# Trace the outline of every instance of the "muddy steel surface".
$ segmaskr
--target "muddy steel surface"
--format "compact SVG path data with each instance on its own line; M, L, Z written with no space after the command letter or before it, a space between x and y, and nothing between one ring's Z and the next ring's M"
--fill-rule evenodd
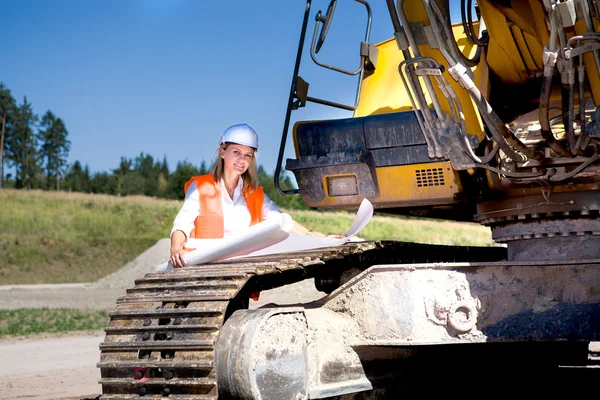
M473 261L495 261L501 259L504 249L419 245L397 242L357 242L338 247L270 256L231 260L226 262L186 268L167 273L150 273L135 281L135 286L127 290L125 295L118 298L116 307L111 314L104 341L100 345L101 354L98 366L101 371L102 399L119 399L150 398L168 396L172 399L217 399L218 395L214 348L224 321L234 310L247 307L247 299L254 293L322 275L325 270L340 271L358 267L363 268L382 263Z

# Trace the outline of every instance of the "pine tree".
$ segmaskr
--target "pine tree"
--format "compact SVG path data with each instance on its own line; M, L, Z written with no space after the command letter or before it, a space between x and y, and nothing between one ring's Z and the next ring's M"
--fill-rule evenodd
M86 193L90 191L90 178L89 169L86 164L85 170L77 159L69 169L65 176L63 187L64 190Z
M47 188L50 189L50 181L52 177L56 183L56 190L60 190L60 178L64 173L64 168L67 163L67 159L70 148L70 142L67 138L68 132L62 119L57 118L49 109L41 119L41 128L39 132L39 138L42 142L41 149L41 156L46 160L46 166Z
M0 137L0 188L3 188L4 170L4 154L6 138L7 134L10 130L12 116L16 107L16 103L10 92L3 83L0 82L0 122L1 126Z
M14 116L14 125L10 135L8 135L6 145L7 157L15 168L16 172L16 178L15 187L32 189L34 185L34 179L36 175L40 170L40 159L38 149L37 137L34 133L33 129L38 118L33 111L31 103L30 104L25 96L23 102L15 111Z

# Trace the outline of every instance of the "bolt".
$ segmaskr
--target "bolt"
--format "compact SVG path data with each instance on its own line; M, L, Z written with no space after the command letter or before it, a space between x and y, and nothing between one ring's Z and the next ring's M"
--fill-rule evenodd
M164 396L168 396L171 392L169 387L164 387L162 393Z
M134 373L134 378L137 380L139 380L143 378L144 377L144 373L143 370L139 369L137 369Z
M151 320L149 319L144 319L143 324L143 326L147 326L151 325Z
M178 317L173 321L174 326L175 325L180 325L182 322L182 318Z
M174 337L174 333L172 332L167 332L166 335L166 340L172 340Z
M144 332L142 336L142 340L146 341L146 340L150 339L150 335L151 336L149 332Z
M139 395L142 396L146 395L147 393L147 387L145 386L143 386L139 388Z
M173 371L168 369L163 371L163 375L164 379L168 380L173 379L175 375Z

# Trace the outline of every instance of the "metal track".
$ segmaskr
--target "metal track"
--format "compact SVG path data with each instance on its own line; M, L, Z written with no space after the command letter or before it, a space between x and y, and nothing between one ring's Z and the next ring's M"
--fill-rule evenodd
M102 399L111 399L163 398L167 396L172 399L218 399L218 394L214 356L214 347L227 314L244 305L233 299L247 299L246 285L251 278L268 275L272 278L258 282L251 287L264 289L308 278L308 267L321 266L330 260L342 259L346 256L384 247L380 242L361 242L335 248L266 257L232 260L228 262L181 269L166 273L151 273L135 281L135 287L128 289L126 295L118 299L116 309L110 313L110 321L104 342L100 344L101 356L98 366L101 370Z
M102 399L140 399L163 398L168 395L170 399L218 399L218 394L214 347L218 339L221 328L227 317L237 309L247 307L247 301L251 293L276 287L314 277L326 279L350 268L365 269L375 264L396 263L469 261L497 261L505 257L505 249L427 245L411 243L378 241L350 243L343 246L261 257L235 259L224 262L185 268L166 273L151 273L135 281L135 286L118 299L116 309L111 313L104 342L100 344L101 356L97 365L101 370Z

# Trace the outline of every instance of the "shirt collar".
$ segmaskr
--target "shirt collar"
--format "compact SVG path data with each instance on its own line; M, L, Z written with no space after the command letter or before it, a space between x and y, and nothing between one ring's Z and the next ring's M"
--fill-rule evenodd
M236 188L235 187L234 192L233 201L239 194L240 196L243 186L243 179L241 176L238 178L238 182ZM220 183L220 188L221 190L226 192L226 188L225 183L223 178L221 178Z

